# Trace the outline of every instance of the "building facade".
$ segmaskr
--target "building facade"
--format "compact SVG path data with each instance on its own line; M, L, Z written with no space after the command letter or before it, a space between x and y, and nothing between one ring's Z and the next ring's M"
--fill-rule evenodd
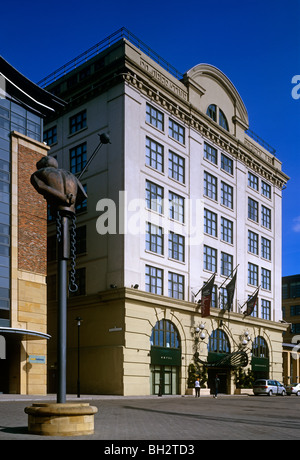
M36 162L43 156L47 155L49 148L42 141L43 117L58 104L58 100L28 80L0 57L0 233L0 333L1 341L0 378L0 393L47 394L47 340L49 336L47 332L46 281L47 263L46 252L47 230L47 214L46 203L35 191L30 183L30 176L36 169Z
M247 110L236 88L220 70L205 64L197 65L182 75L127 31L123 29L39 83L68 103L67 107L46 119L44 139L51 148L49 154L56 157L61 167L79 174L99 144L99 133L109 133L111 144L103 145L80 179L89 197L77 210L77 292L69 295L68 320L68 391L76 392L78 352L80 355L80 380L83 392L133 395L164 394L185 394L190 369L196 350L203 362L211 364L223 356L244 348L248 353L248 367L257 376L267 376L280 380L282 376L282 334L286 327L281 322L281 192L288 178L282 171L281 163L272 151L249 131ZM48 313L49 333L55 337L56 299L56 226L50 222L48 235ZM213 366L208 366L208 386L217 372L221 377L222 391L232 393L235 389L235 371L231 365ZM209 317L202 318L199 302L202 287L214 274L215 280ZM48 350L49 390L54 392L56 371L55 340L50 340ZM234 272L237 276L232 309L227 309L226 286ZM244 315L248 299L259 289L258 301L251 315ZM80 350L77 341L77 316L83 319L80 329Z
M290 276L286 276L282 278L282 295L283 319L289 326L283 337L284 355L284 384L299 383L300 381L300 301L300 275L292 275Z

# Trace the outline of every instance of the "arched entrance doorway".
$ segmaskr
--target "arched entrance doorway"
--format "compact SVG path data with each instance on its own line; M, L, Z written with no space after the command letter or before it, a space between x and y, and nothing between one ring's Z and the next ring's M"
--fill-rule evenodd
M220 329L215 329L211 334L209 338L208 347L208 363L215 363L221 359L221 358L230 353L230 345L229 340L225 332ZM215 378L217 373L220 381L219 386L219 392L227 394L228 392L228 385L230 378L230 370L227 366L223 366L217 367L208 367L208 385L213 393L215 386Z
M251 364L255 379L259 379L264 378L269 379L269 349L267 344L264 338L258 335L253 341L252 350L252 360Z
M150 385L150 393L160 395L164 394L168 395L175 394L179 394L179 378L181 366L181 348L180 337L177 329L173 323L164 319L157 322L152 331L150 342L151 346Z

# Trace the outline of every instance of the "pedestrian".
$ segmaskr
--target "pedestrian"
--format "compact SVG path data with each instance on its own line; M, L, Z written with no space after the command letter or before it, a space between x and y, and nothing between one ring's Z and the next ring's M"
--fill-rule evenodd
M200 381L198 377L195 382L195 397L200 397Z
M218 375L219 374L216 374L215 379L215 393L214 398L217 398L218 394L218 390L220 381Z

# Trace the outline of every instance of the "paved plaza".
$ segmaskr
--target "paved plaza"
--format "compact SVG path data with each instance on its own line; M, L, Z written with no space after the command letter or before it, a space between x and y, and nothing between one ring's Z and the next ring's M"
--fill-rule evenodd
M98 408L98 412L95 416L95 433L89 436L69 437L53 437L32 435L27 432L27 416L24 412L24 408L30 406L33 402L44 401L56 402L55 396L41 397L5 395L0 395L0 440L52 440L56 439L71 440L105 440L101 444L101 449L114 449L118 445L112 441L123 441L121 442L144 440L153 445L153 441L163 442L167 441L173 445L189 445L191 441L197 449L197 441L208 440L291 440L300 439L300 397L232 396L220 395L217 400L212 397L204 397L196 398L189 396L158 397L154 396L146 397L82 396L79 400L75 396L68 397L66 401L79 402L86 402Z

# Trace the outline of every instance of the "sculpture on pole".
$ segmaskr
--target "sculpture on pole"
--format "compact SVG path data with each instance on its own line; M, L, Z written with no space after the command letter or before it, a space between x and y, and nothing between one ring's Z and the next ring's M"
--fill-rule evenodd
M36 190L45 198L51 209L57 213L58 260L58 331L57 350L58 374L57 403L66 403L66 365L67 311L67 264L70 257L70 228L69 223L72 222L71 231L74 240L75 226L75 213L76 205L80 204L88 197L78 178L68 171L58 168L58 164L55 158L51 157L44 157L36 163L37 171L31 175L31 183ZM75 254L73 253L72 268L74 272L75 260ZM75 277L73 272L73 285L75 282Z

